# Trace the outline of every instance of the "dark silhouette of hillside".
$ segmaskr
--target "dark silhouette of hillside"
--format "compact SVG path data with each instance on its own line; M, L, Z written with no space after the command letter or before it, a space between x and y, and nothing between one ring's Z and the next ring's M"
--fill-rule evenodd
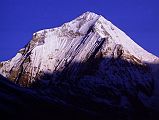
M74 63L69 65L61 72L57 71L52 74L45 74L35 83L29 88L25 88L15 84L11 82L2 76L0 76L0 120L2 116L8 119L46 119L50 119L61 120L65 119L76 120L81 120L85 119L90 120L106 120L104 119L113 120L137 120L141 119L148 120L154 120L158 117L159 113L151 108L144 105L144 102L139 99L138 94L141 92L149 98L152 96L154 88L154 81L152 76L150 81L142 81L141 83L137 83L137 81L130 81L133 80L125 70L131 67L133 71L137 71L140 76L148 76L150 71L148 67L138 66L137 64L128 62L121 59L105 59L108 63L106 69L108 71L111 73L118 73L118 81L114 78L108 78L104 79L95 78L99 71L98 72L99 63L103 58L100 57L96 59L91 59L84 63ZM120 105L122 100L122 96L127 99L125 102L129 101L127 107L125 108ZM125 78L130 77L128 87L132 89L130 90L125 86L123 84L128 81L121 81ZM135 87L131 82L136 82ZM110 68L114 67L115 72ZM117 83L120 79L121 83ZM159 65L152 65L155 67ZM58 76L56 77L53 79L54 76ZM147 80L147 78L144 79Z

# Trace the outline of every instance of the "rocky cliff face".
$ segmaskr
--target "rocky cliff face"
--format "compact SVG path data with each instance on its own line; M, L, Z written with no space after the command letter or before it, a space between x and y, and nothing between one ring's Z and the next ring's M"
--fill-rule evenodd
M23 86L32 86L33 82L44 81L46 87L58 92L53 94L61 93L61 95L67 95L79 97L89 96L92 102L98 103L100 108L100 104L122 107L138 106L141 102L143 106L150 104L148 99L152 97L154 93L158 88L158 84L156 75L158 68L159 58L147 52L132 40L123 32L103 17L99 15L90 12L86 12L74 20L64 24L61 27L43 30L33 34L33 39L23 48L19 51L15 57L10 60L6 61L0 63L0 73L12 81ZM80 103L80 107L84 107L87 103ZM72 100L68 99L65 101L69 102ZM154 67L155 63L157 67ZM61 99L65 99L61 96Z

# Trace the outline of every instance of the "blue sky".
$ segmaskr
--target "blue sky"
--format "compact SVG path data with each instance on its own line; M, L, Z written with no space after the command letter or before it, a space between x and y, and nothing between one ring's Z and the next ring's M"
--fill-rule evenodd
M33 33L37 31L42 29L56 27L77 17L87 11L91 11L103 15L103 16L129 35L133 40L145 49L150 52L158 56L159 56L159 9L158 4L159 6L159 0L0 0L0 61L9 59L13 57L17 52L21 48L28 43L31 39Z

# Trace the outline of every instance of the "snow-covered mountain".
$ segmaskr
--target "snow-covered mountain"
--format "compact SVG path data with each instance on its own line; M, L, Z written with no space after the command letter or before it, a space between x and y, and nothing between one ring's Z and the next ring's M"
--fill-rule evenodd
M0 74L14 82L22 86L34 86L33 83L40 85L39 89L43 89L48 96L56 95L60 93L60 99L65 99L65 102L79 107L85 109L94 110L94 108L90 106L86 106L86 103L95 104L100 108L103 104L102 110L107 106L120 107L127 109L133 106L135 110L139 108L149 107L155 109L159 108L159 86L158 77L159 65L159 58L146 51L138 45L128 36L109 21L100 15L90 12L86 12L72 21L64 24L60 27L42 30L33 34L32 40L23 48L19 51L15 57L10 60L6 61L0 63ZM79 98L76 102L71 100L72 96ZM84 102L79 101L82 98L89 99L88 101ZM66 100L64 96L70 96ZM41 86L45 86L44 88L40 88ZM79 105L78 102L82 102Z

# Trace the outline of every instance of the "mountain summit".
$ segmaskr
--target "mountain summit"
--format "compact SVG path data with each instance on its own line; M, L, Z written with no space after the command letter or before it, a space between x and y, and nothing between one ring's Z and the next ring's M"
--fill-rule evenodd
M104 106L111 105L119 107L128 107L133 106L137 107L141 102L143 106L151 107L159 103L155 101L157 98L153 95L159 96L158 91L159 85L157 73L158 71L159 58L146 51L138 45L128 36L109 21L100 15L90 12L86 12L72 21L64 24L60 27L42 30L34 33L32 39L25 47L20 50L15 57L10 60L6 61L0 63L0 74L19 85L29 87L35 83L48 86L47 88L59 90L61 95L80 96L89 97L89 99L97 104L103 104ZM85 107L86 103L82 102L80 107ZM90 108L89 104L87 108L92 110L95 108ZM62 86L59 89L57 84ZM67 98L67 102L71 102ZM153 103L150 99L154 99ZM65 90L67 87L67 93Z
M139 64L143 65L146 63L154 63L159 62L159 59L146 51L139 46L124 33L115 26L112 23L101 16L91 12L86 12L74 20L70 22L64 24L60 27L56 28L42 30L37 32L33 34L33 39L23 48L19 51L15 57L10 60L1 63L0 68L0 73L4 76L19 84L24 85L24 86L32 83L38 78L40 74L51 73L55 71L61 71L67 67L75 62L84 62L88 60L90 56L94 54L94 58L98 53L104 58L116 58L120 57L129 61Z

